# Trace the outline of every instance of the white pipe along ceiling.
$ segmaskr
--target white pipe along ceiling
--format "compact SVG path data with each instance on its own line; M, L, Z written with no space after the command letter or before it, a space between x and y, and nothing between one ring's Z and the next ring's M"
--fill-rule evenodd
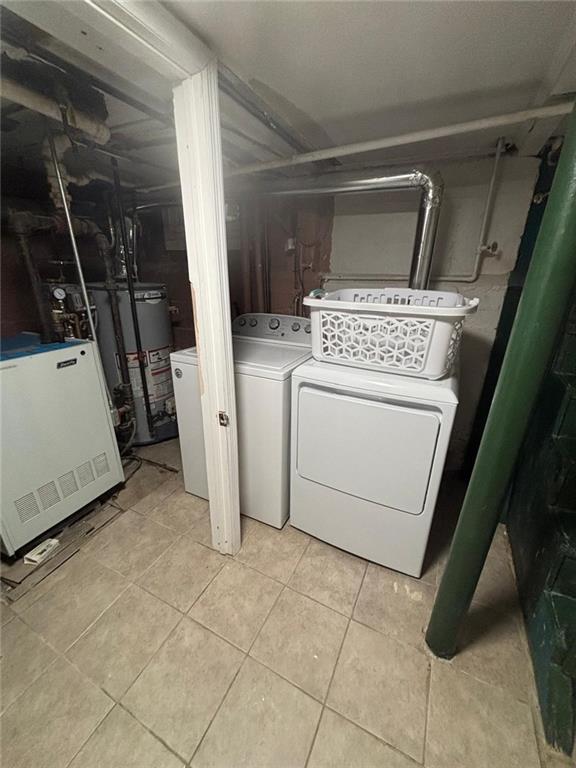
M340 146L294 155L289 158L253 164L233 170L226 175L230 177L246 174L285 168L326 160L360 154L427 141L513 125L528 121L568 115L573 111L574 101L570 100L552 105L484 118L476 120L408 133L395 136Z

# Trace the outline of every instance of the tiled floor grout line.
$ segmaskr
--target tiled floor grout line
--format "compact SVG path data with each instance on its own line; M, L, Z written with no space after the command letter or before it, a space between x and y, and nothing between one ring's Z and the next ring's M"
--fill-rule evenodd
M178 753L161 737L149 728L146 724L142 722L120 701L115 704L131 717L149 733L154 739L158 741L185 766L187 760Z
M305 763L305 768L307 768L314 746L326 706L331 687L338 665L343 647L345 642L360 593L364 584L368 568L368 564L366 561L364 570L357 593L348 618L346 628L343 635L330 678L322 704L320 715L308 753Z
M130 578L102 562L92 554L83 553L84 557L97 562L104 568L126 580L126 585L121 591L80 634L64 651L58 650L38 632L19 613L12 618L18 618L55 653L55 657L25 689L21 691L5 712L17 702L24 693L60 659L71 665L91 685L101 690L112 703L111 708L97 724L67 764L69 766L117 706L131 717L167 749L172 754L188 765L192 762L228 696L231 689L249 657L255 662L320 704L320 713L304 765L308 765L317 737L320 725L326 709L333 711L342 718L416 764L412 758L391 745L379 736L369 731L335 710L326 704L351 624L356 621L363 626L406 647L413 648L427 657L428 669L426 712L424 727L424 742L422 760L426 762L432 687L432 665L435 659L427 651L367 624L354 618L354 614L368 572L369 564L365 563L363 575L349 616L290 585L299 566L314 539L309 537L288 579L284 582L232 556L225 556L226 560L204 587L186 611L182 611L151 592L136 582L160 559L184 537L188 535L188 531L182 532L160 522L153 520L151 521L175 534L174 540L135 578ZM166 744L163 739L142 722L121 701L153 662L159 652L181 624L183 619L191 621L240 652L241 656L239 666L202 735L192 755L188 761ZM130 586L140 589L175 611L178 615L176 623L119 699L115 699L80 669L66 655L94 626L102 617L126 593ZM345 616L347 622L324 697L320 700L263 662L250 656L253 647L281 597L288 590L305 597L318 605L333 611L339 615ZM281 586L277 595L246 651L188 614L221 573L227 562L235 562L239 565L263 576ZM453 668L455 672L492 688L504 691L515 700L529 707L531 728L536 744L537 758L542 767L545 768L545 758L544 747L541 742L536 721L537 711L533 700L533 675L531 675L531 689L528 694L528 701L521 699L508 688L480 679L464 670ZM172 495L177 494L180 489L176 488L146 513L130 508L121 512L132 511L146 519L159 507L167 503ZM50 593L57 585L56 583L28 607L30 607ZM217 552L202 542L192 539L196 543L206 549ZM525 632L523 627L519 627L521 636L525 641ZM95 532L95 537L109 525L107 524ZM480 606L491 608L490 604L478 602ZM111 525L119 516L110 521ZM255 536L259 530L255 528ZM528 655L526 663L530 663ZM169 482L170 478L163 482Z
M41 638L51 649L66 659L66 654L77 641L84 635L121 596L128 590L131 585L129 581L121 591L98 615L80 634L76 639L62 650L53 645L47 638L35 629L32 625L28 623L24 617L24 615L18 616L28 628Z
M9 705L4 708L0 708L0 717L7 713L14 704L16 704L23 694L31 688L58 660L64 658L61 653L58 652L50 646L56 653L56 655L47 665L31 682L31 683L24 688ZM5 625L2 628L3 631Z
M67 762L65 768L69 768L69 767L73 762L92 737L96 731L107 719L111 714L115 708L117 702L114 702L113 705L100 721L97 724L87 737L81 744L70 760Z
M244 653L244 657L220 701L220 702L203 733L189 760L185 761L186 766L190 766L194 758L201 746L212 725L224 703L241 670L245 664L249 654Z
M119 700L115 700L117 704L122 704L122 708L126 710L137 721L148 730L151 730L127 707L122 702L122 700L134 686L167 642L176 631L183 621L188 618L186 615L182 614L180 618L170 632L166 636L159 646L122 695Z
M427 679L426 696L426 700L424 732L422 755L422 765L426 765L428 738L428 733L431 705L432 670L433 660L429 658L428 663Z
M249 658L257 663L262 663L249 655L265 624L287 586L286 584L282 584L282 589L280 589L274 602L263 621L259 629L256 633L247 651L240 649L244 654L244 658L220 702L219 706L211 719L190 759L185 765L190 766L196 754L200 748L211 726L224 703L231 689L241 670L245 664L247 659ZM294 569L293 574L309 546L310 542L308 541ZM223 639L234 647L239 648L229 640ZM218 637L219 635L211 630L207 627L204 627ZM246 567L250 568L250 566L246 566L240 561L235 561ZM261 573L255 569L250 569L257 573ZM189 615L188 617L190 620L195 621ZM279 674L273 670L271 670L275 674ZM204 625L198 622L203 628Z

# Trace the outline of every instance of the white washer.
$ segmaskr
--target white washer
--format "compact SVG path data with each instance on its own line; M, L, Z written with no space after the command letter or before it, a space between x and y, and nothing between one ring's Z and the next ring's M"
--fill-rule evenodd
M416 577L420 576L449 440L458 401L456 376L435 382L311 361L299 366L292 377L291 524L322 540L367 559Z
M290 407L290 380L293 369L311 357L310 321L300 317L265 314L251 314L238 317L232 322L239 447L240 505L241 513L278 528L282 527L289 515ZM179 429L185 488L187 492L208 499L208 490L196 347L172 353L171 361Z

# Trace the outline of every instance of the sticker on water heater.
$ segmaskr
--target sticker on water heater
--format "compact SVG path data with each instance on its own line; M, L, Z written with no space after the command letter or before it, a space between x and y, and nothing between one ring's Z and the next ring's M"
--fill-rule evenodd
M145 356L145 367L148 390L151 403L162 401L173 394L173 386L171 374L170 359L171 346L146 351ZM126 354L133 393L135 397L142 397L143 393L138 354L134 352Z

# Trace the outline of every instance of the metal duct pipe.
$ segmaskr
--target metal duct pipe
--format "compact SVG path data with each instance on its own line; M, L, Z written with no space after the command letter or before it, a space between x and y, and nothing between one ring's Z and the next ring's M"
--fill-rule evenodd
M41 93L32 90L9 78L2 78L2 98L6 99L45 116L63 124L63 118L60 106L57 102ZM72 109L68 116L69 124L85 134L98 144L106 144L110 138L110 130L105 124L82 112Z
M443 184L439 177L434 179L426 174L416 171L415 173L419 180L422 188L422 193L416 230L415 241L409 279L409 287L416 289L426 289L429 284L434 246L437 232L443 189Z
M338 174L331 174L304 180L300 179L293 183L280 187L266 187L259 193L274 196L316 195L389 191L420 188L422 192L408 286L415 289L426 289L429 283L432 259L437 230L443 191L443 183L439 174L430 175L418 170L414 170L409 173L384 176L364 177L342 176Z

